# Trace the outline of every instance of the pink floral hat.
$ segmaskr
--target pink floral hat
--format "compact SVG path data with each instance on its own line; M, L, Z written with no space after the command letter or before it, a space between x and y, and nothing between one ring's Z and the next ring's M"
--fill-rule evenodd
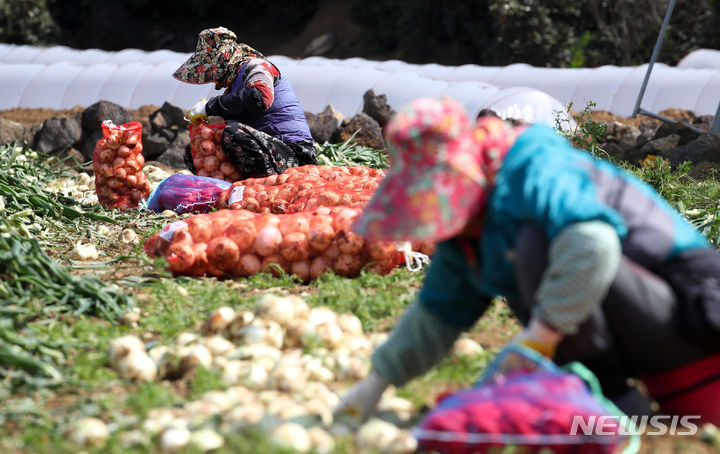
M238 43L236 34L225 27L218 27L202 30L199 35L194 54L173 73L173 77L181 81L194 84L215 83L216 89L221 89L232 84L240 67L244 62L253 57L264 58L262 54L244 43Z
M506 122L496 117L482 117L475 123L471 123L463 107L451 98L439 99L422 98L414 101L401 109L388 123L385 133L390 153L390 169L354 226L354 230L365 237L375 239L441 241L459 234L473 218L482 212L488 190L501 163L519 132Z

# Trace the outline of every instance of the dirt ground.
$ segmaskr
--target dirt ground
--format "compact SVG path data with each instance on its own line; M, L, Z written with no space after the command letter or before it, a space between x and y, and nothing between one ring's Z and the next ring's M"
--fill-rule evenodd
M85 108L81 106L77 106L71 109L58 110L39 108L16 108L4 110L0 110L0 118L4 118L21 124L24 126L31 126L38 123L41 123L47 119L55 117L71 117L81 113ZM159 109L159 106L146 105L134 110L129 111L133 114L133 121L148 121L150 114Z
M4 118L21 124L25 126L31 126L53 117L69 117L80 113L85 109L79 105L71 109L57 110L47 109L16 108L5 110L0 110L0 118ZM623 123L637 125L648 120L653 121L659 121L650 117L639 115L635 118L617 116L605 111L598 110L591 112L591 120L609 122L616 121ZM135 110L131 110L135 121L139 121L148 120L150 114L159 109L159 106L145 105ZM686 111L677 109L667 109L660 114L669 118L677 120L686 118L692 120L693 114Z

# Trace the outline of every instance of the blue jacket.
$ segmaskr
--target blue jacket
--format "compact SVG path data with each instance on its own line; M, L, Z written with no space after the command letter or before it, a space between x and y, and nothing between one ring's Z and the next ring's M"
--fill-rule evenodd
M305 141L313 141L304 112L296 95L288 80L281 75L279 80L274 86L274 100L271 106L262 115L244 123L249 126L277 138L286 143L293 143ZM231 88L232 93L238 93L243 87L244 73L247 67L247 62L241 68Z
M595 159L587 153L574 149L568 141L547 126L533 124L521 135L508 153L496 177L494 187L488 196L482 233L477 245L478 263L474 266L468 262L458 243L453 239L439 243L420 295L420 301L447 322L470 327L484 311L493 296L517 297L513 252L516 237L523 225L532 224L543 230L550 242L564 227L577 222L597 220L606 222L614 228L621 240L623 255L652 271L687 251L710 248L707 240L648 185L625 171L607 162Z

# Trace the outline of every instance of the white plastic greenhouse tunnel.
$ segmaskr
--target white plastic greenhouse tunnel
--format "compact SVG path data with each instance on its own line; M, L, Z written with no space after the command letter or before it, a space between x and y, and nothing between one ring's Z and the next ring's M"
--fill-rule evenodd
M363 95L368 89L386 96L389 105L396 109L414 98L448 96L460 101L473 116L483 109L492 109L505 118L517 118L554 125L558 114L569 103L573 103L573 110L581 110L590 102L596 103L594 109L607 111L620 116L631 116L647 67L643 65L629 67L607 66L574 69L542 68L524 64L490 67L476 65L446 66L435 64L411 64L395 60L381 62L357 58L340 60L317 57L298 59L281 56L269 56L291 83L306 111L317 113L330 104L347 117L362 111ZM210 85L183 84L170 76L191 54L162 50L150 52L134 49L112 52L95 49L79 50L62 46L46 47L0 44L0 109L21 108L67 109L78 106L86 107L102 99L133 109L146 105L160 105L165 102L182 107L190 106L198 100L220 94ZM659 112L667 108L690 110L697 115L714 115L720 100L720 50L701 49L688 55L675 67L656 62L640 106L649 112Z

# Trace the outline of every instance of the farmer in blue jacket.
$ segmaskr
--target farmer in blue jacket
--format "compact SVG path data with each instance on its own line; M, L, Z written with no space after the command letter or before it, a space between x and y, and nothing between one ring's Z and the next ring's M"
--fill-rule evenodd
M511 342L526 345L561 364L580 360L598 376L606 396L631 415L650 414L650 399L658 400L662 414L701 415L704 421L720 424L720 255L700 234L647 185L618 168L576 149L549 127L538 125L512 126L497 118L485 117L472 124L460 105L450 100L419 99L402 109L386 128L392 167L354 227L366 238L437 241L437 248L420 293L384 343L373 352L371 377L351 388L337 411L354 410L368 418L388 384L399 386L422 374L445 357L459 336L481 317L494 297L502 295L525 328ZM630 384L630 378L645 381L649 396Z
M222 146L235 165L247 177L256 177L279 173L290 167L317 163L316 152L304 112L288 80L284 78L276 66L265 58L260 52L243 43L238 43L236 34L224 27L217 27L200 32L195 53L172 74L179 81L196 84L214 83L217 90L225 89L224 94L196 103L190 110L190 117L219 116L228 121L228 126L224 132ZM185 157L186 167L195 173L188 146Z

